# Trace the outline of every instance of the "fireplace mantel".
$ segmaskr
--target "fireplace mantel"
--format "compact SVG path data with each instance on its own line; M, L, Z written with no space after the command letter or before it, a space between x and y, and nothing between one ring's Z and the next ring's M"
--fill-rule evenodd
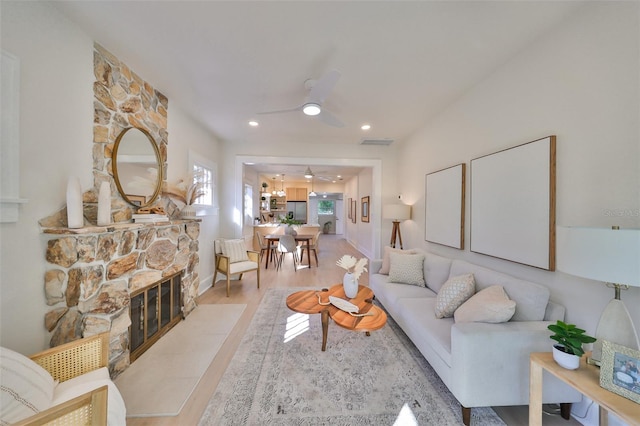
M116 223L105 226L85 226L81 228L53 227L42 227L41 229L42 233L48 234L67 235L75 235L98 234L117 231L139 229L143 228L178 225L195 222L201 222L201 219L180 219L166 222L148 223Z

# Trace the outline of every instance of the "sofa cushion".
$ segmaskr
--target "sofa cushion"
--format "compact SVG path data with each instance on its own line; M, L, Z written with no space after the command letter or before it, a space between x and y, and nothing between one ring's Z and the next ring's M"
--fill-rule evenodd
M423 273L424 259L424 255L420 254L400 254L392 252L390 254L390 258L389 281L398 283L414 285L425 287L425 282Z
M424 271L424 275L427 287L438 293L444 284L450 276L451 259L430 253L425 252Z
M479 291L460 306L454 313L455 322L476 322L499 323L509 321L515 312L516 303L508 298L502 286L495 285Z
M232 263L249 260L247 253L247 249L245 241L242 239L236 239L232 240L224 240L222 244L222 254L229 257L229 262Z
M549 289L539 284L519 279L512 276L460 260L454 260L451 266L450 276L455 276L468 273L473 273L478 291L493 285L499 285L503 286L508 297L516 302L516 309L511 321L539 321L544 319L545 312L549 299L550 294Z
M56 382L46 370L29 358L19 353L9 349L0 347L0 424L10 424L31 416L49 408L52 402Z
M451 352L451 328L454 324L453 318L446 318L438 319L433 314L436 303L436 298L402 298L398 300L398 308L397 315L401 317L398 322L401 322L406 334L411 336L412 340L417 340L427 344L444 362L450 368L452 359Z
M455 310L474 294L475 290L474 274L465 274L450 278L442 287L438 293L436 299L435 312L436 318L445 318L453 316Z
M392 248L388 246L384 246L384 252L382 262L382 266L378 272L379 274L388 275L390 270L390 253L407 254L414 254L417 252L414 249L406 250Z
M108 385L107 400L107 424L110 426L126 425L126 409L124 401L117 387L110 379L109 373L107 367L103 367L70 379L61 383L55 388L52 405L57 405L84 394L105 385Z

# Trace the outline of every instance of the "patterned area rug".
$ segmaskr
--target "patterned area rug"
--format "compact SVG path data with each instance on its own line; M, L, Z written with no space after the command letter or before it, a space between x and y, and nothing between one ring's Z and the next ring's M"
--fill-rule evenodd
M403 419L397 424L440 425L462 424L460 406L416 348L390 318L386 326L367 337L364 333L348 331L330 323L326 353L321 351L322 330L319 315L306 315L294 313L285 306L286 296L299 289L287 288L267 291L240 345L200 421L202 425L393 425L402 411ZM491 408L472 409L472 423L484 425L505 425Z

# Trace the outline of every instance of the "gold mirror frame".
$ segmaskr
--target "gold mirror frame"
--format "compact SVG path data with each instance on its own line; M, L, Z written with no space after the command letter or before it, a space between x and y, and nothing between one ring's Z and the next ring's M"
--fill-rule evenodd
M116 138L112 154L112 167L113 175L117 189L124 200L136 207L143 207L151 205L157 198L160 193L162 186L162 168L160 152L158 147L150 133L144 129L136 127L131 127L123 130ZM131 130L138 130L146 136L152 146L156 159L157 175L157 179L153 194L147 200L145 204L140 200L132 200L123 189L118 172L118 163L117 158L121 142L126 133Z

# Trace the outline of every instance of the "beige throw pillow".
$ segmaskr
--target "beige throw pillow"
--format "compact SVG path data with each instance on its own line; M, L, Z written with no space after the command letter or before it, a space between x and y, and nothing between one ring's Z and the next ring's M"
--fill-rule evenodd
M420 254L400 254L392 252L390 254L390 260L389 281L396 283L415 285L425 287L426 285L424 278L423 268L424 262L424 255Z
M437 318L441 318L452 317L457 308L461 305L475 293L475 282L473 274L466 274L450 278L445 283L437 294L436 301L435 314Z
M243 239L236 239L232 240L224 240L222 247L222 254L229 257L229 262L232 263L243 261L248 261L249 259L247 254L247 250L245 242Z
M406 250L392 248L388 246L384 246L384 252L382 262L382 266L378 272L379 274L388 275L390 270L390 253L405 254L415 254L416 252L414 249Z
M475 322L500 323L509 321L515 312L516 302L509 299L503 287L498 285L494 285L484 289L475 294L460 306L454 313L454 318L456 322Z

